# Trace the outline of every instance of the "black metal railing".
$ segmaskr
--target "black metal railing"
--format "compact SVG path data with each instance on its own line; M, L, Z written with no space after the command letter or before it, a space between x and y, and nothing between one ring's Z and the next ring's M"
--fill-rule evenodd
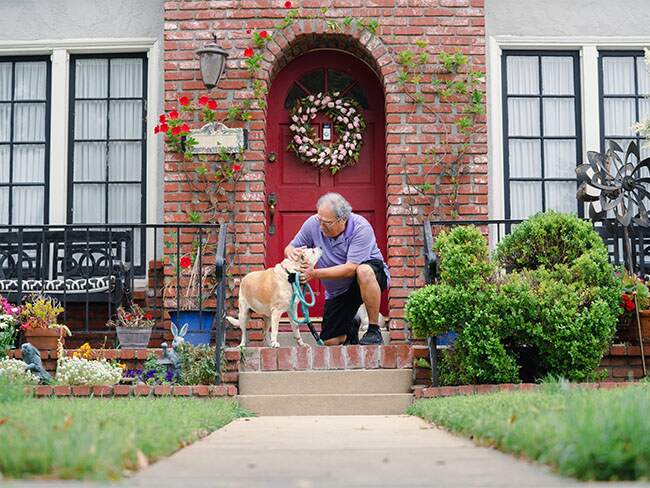
M425 265L424 272L426 284L434 283L438 270L438 259L433 249L434 239L441 230L461 225L473 225L478 227L487 238L490 249L492 249L519 224L524 221L513 219L485 219L487 220L438 221L434 220L424 221L424 249ZM623 266L627 258L623 239L624 229L614 220L608 220L594 223L593 227L603 240L607 247L610 261L613 265ZM633 226L628 229L631 240L631 261L636 269L644 274L650 270L650 230ZM427 339L431 369L431 380L433 386L438 386L437 351L439 347L448 345L448 343L440 344L450 337L434 336Z
M13 303L19 303L28 295L35 293L56 297L64 308L62 319L81 340L104 346L115 334L105 326L107 321L114 318L117 307L138 303L156 320L150 344L158 345L169 336L169 322L187 308L212 318L211 330L206 331L216 347L216 364L220 365L225 336L226 250L227 224L74 224L69 225L0 225L0 293ZM221 382L221 370L217 367L217 382Z

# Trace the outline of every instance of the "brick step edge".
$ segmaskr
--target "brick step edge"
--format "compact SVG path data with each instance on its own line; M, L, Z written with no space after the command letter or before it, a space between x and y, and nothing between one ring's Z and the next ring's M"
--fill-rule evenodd
M179 385L117 385L111 386L107 385L93 386L38 385L26 387L28 393L32 393L36 397L161 397L165 396L213 398L218 397L233 397L237 395L237 387L233 385L197 385L193 386Z
M506 391L510 392L517 391L535 391L544 385L533 383L523 383L521 384L491 384L434 387L414 386L413 389L415 399L432 398L481 394L487 394ZM622 388L639 384L638 382L609 382L573 383L570 384L572 388L597 389L609 389Z
M145 349L93 349L94 359L137 359L146 360L150 353L159 358L163 358L162 349L158 348L149 348ZM40 351L41 359L57 359L58 355L56 350L45 350ZM22 359L22 353L21 349L14 349L9 351L9 358ZM65 352L67 357L71 357L76 350L77 349L66 349Z
M228 349L225 354L228 361L237 361L239 372L271 371L345 370L356 369L409 369L413 367L413 348L407 344L398 344L394 345L372 346L313 346L302 347L296 346L275 348L261 347L248 347L241 351L237 348Z

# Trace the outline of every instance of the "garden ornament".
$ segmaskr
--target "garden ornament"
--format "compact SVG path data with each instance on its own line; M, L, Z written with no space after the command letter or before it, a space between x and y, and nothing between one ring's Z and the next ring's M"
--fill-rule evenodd
M650 205L650 192L645 188L650 182L650 176L641 175L641 169L650 170L650 157L640 161L639 148L634 141L630 142L625 153L617 142L609 141L609 148L604 154L593 151L588 152L588 163L579 165L576 169L579 185L577 195L578 201L589 202L589 218L594 221L605 221L609 215L613 215L623 228L626 260L626 266L630 273L634 273L632 262L631 244L629 236L629 225L634 224L641 227L650 227L648 212ZM624 154L623 160L619 154Z
M27 365L27 370L30 371L38 377L40 382L44 384L48 384L52 382L52 376L43 368L40 353L37 348L30 343L24 343L21 347L22 359Z
M175 378L180 371L180 359L176 353L173 348L169 348L167 342L162 342L161 346L163 353L163 358L157 361L158 364L167 368L167 371L171 371Z
M176 349L179 345L185 342L184 336L186 335L189 326L190 325L186 323L181 327L180 332L174 323L171 325L171 329L173 336L172 349Z

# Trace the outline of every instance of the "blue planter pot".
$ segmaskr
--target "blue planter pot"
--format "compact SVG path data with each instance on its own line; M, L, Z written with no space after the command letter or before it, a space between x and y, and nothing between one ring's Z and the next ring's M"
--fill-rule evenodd
M193 310L185 311L169 311L171 322L180 330L186 324L188 324L188 330L184 337L185 341L193 345L209 345L212 333L212 327L214 316L216 312L204 310L203 311Z

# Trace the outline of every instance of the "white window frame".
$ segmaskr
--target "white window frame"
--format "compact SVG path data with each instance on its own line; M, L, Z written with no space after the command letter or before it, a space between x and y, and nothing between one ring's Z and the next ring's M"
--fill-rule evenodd
M160 77L160 42L154 38L125 38L121 39L80 39L24 41L0 41L0 56L50 55L51 61L50 163L49 183L50 187L49 218L50 225L61 225L67 223L68 139L70 54L130 53L135 52L145 53L148 59L147 102L147 134L152 134L157 121L159 103ZM159 139L154 137L146 137L147 174L146 176L147 198L145 222L158 222L160 217L159 212L159 172L163 169L158 160ZM146 256L154 256L154 239L147 239ZM135 280L135 289L146 288L147 282L145 278Z
M599 98L599 73L598 64L599 50L618 50L641 51L650 45L650 37L643 36L617 37L553 37L531 36L489 36L487 46L487 96L488 118L488 208L490 219L503 219L505 215L503 125L503 89L501 76L503 59L502 50L559 50L564 51L571 50L578 51L580 59L580 67L581 127L576 129L582 132L582 153L584 157L589 150L600 150L601 144Z

